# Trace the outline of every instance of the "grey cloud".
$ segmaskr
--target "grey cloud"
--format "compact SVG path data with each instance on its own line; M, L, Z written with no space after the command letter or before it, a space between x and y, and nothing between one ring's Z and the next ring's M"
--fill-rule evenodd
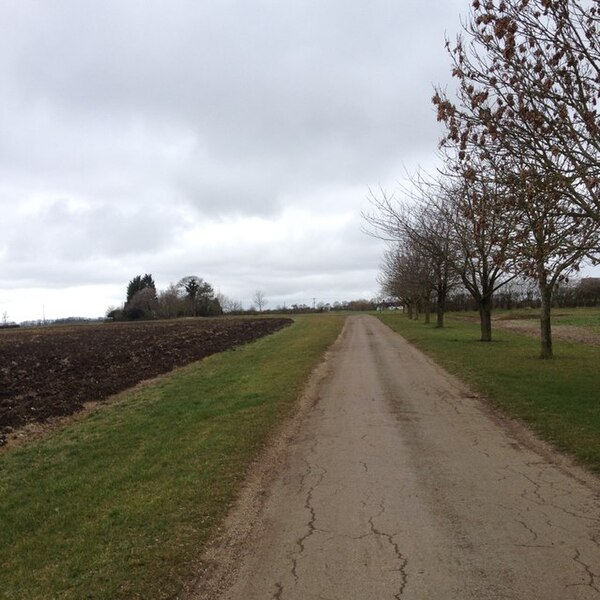
M431 12L431 3L414 2L334 3L296 2L152 3L138 4L138 12L120 2L88 3L68 2L37 5L46 9L43 18L19 17L27 22L30 38L12 62L24 101L41 90L46 101L74 113L82 111L93 116L107 112L128 115L167 113L169 117L193 128L217 156L273 155L276 148L288 151L340 140L373 147L375 131L380 138L397 140L400 128L414 123L414 112L428 102L414 88L429 90L432 75L445 73L438 62L439 52L431 54L431 40L421 33ZM408 111L400 109L407 96L415 99Z
M82 283L110 283L120 276L127 277L132 266L144 261L142 257L153 255L167 247L180 228L180 221L172 214L163 209L144 212L140 207L95 207L73 207L66 201L57 200L36 213L24 215L11 233L5 234L6 252L3 258L4 267L0 279L0 287L11 288L20 286L37 285L41 282L52 287ZM151 266L155 259L149 257L146 262Z
M262 281L282 296L303 294L312 286L324 290L328 282L350 292L361 290L360 273L372 290L381 245L360 232L360 207L369 187L401 177L398 167L434 153L439 129L429 100L433 83L448 80L448 63L443 48L443 31L456 29L464 1L320 0L184 0L139 2L59 0L49 2L0 0L0 200L4 229L0 245L0 287L112 283L122 285L137 272L153 271L164 284L190 272L209 277L226 292L245 294ZM257 217L289 228L289 240L269 229L271 238L235 240L240 231L222 226L233 218L246 219L249 228ZM222 241L193 239L198 223L222 231ZM301 213L297 231L283 218L291 208ZM356 218L335 227L335 214L342 219L350 210Z

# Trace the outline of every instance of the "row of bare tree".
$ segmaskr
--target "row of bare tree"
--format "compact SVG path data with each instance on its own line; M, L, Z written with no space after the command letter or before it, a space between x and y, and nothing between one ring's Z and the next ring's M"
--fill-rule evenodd
M446 43L458 89L452 96L437 87L433 99L438 118L447 128L440 144L445 165L436 176L416 175L408 181L397 196L391 198L382 191L371 196L375 211L366 217L372 232L393 242L383 264L382 284L386 292L401 299L409 308L435 301L438 326L443 326L445 302L451 287L462 284L478 304L481 320L481 340L490 341L492 295L517 276L536 281L541 301L541 357L552 358L551 314L552 296L558 284L577 271L585 260L596 262L600 245L600 0L474 0L460 36Z

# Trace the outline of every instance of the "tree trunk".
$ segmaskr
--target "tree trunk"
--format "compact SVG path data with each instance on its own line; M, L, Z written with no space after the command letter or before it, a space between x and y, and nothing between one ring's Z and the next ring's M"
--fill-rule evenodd
M437 295L436 310L436 328L444 328L444 319L445 309L446 295L445 290L440 290Z
M436 328L443 328L444 326L444 310L438 304L436 312Z
M425 324L430 324L431 320L431 303L429 299L424 299L424 304Z
M418 320L419 314L419 309L418 302L413 300L409 303L409 318L412 320Z
M479 302L480 325L481 329L481 336L480 340L484 342L492 342L492 326L491 321L492 299L489 295L488 297L483 297Z
M551 313L552 291L552 286L547 284L545 281L540 281L539 285L541 301L541 317L540 321L541 329L541 351L540 358L545 359L549 359L553 357L551 329Z

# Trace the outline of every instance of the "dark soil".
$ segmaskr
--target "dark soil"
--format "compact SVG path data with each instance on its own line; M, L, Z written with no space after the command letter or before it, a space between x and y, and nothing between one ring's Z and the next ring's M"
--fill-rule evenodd
M13 330L0 332L0 446L4 443L7 433L26 424L45 421L50 418L70 415L82 409L85 402L103 400L140 382L202 358L260 338L290 324L291 319L195 319L182 321L106 324Z

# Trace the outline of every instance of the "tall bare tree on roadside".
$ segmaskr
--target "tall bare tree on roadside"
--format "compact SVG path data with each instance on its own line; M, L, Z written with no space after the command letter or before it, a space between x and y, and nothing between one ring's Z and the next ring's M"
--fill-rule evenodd
M415 178L413 187L400 189L404 197L401 202L381 191L378 196L372 192L370 200L374 209L373 213L363 215L370 228L366 231L371 234L391 242L410 243L419 248L421 254L427 262L433 276L432 280L436 307L436 327L443 327L448 293L459 283L455 266L454 246L451 225L430 197L431 190Z
M385 295L399 301L407 307L409 318L418 318L419 310L424 312L426 324L430 322L431 306L431 296L435 286L433 273L428 256L416 245L409 240L394 244L384 255L378 280Z
M459 36L454 44L447 43L453 66L453 76L459 81L458 102L452 102L438 89L434 97L440 116L448 125L449 135L465 156L475 147L495 158L508 154L512 159L525 158L524 168L533 167L550 177L582 212L593 220L600 220L600 43L600 0L473 0L471 13L464 27L464 36Z
M448 177L440 179L441 192L437 195L439 203L439 210L451 224L454 241L455 268L458 273L465 288L476 302L480 318L481 340L487 342L492 341L492 323L491 319L493 299L495 293L515 278L516 274L510 269L513 265L512 251L513 231L516 219L516 212L508 209L503 201L504 190L480 164L477 170L469 165L470 172L462 172L459 177Z
M439 89L432 99L438 110L438 119L446 123L448 133L442 141L446 148L454 149L456 159L467 165L472 161L483 164L505 190L503 203L508 210L519 215L511 242L518 271L537 280L541 299L541 358L553 357L550 319L553 290L559 282L578 269L582 261L598 252L600 169L600 125L597 107L600 97L598 47L598 0L474 0L464 35L448 46L453 63L453 74L458 80L457 98L453 101Z

